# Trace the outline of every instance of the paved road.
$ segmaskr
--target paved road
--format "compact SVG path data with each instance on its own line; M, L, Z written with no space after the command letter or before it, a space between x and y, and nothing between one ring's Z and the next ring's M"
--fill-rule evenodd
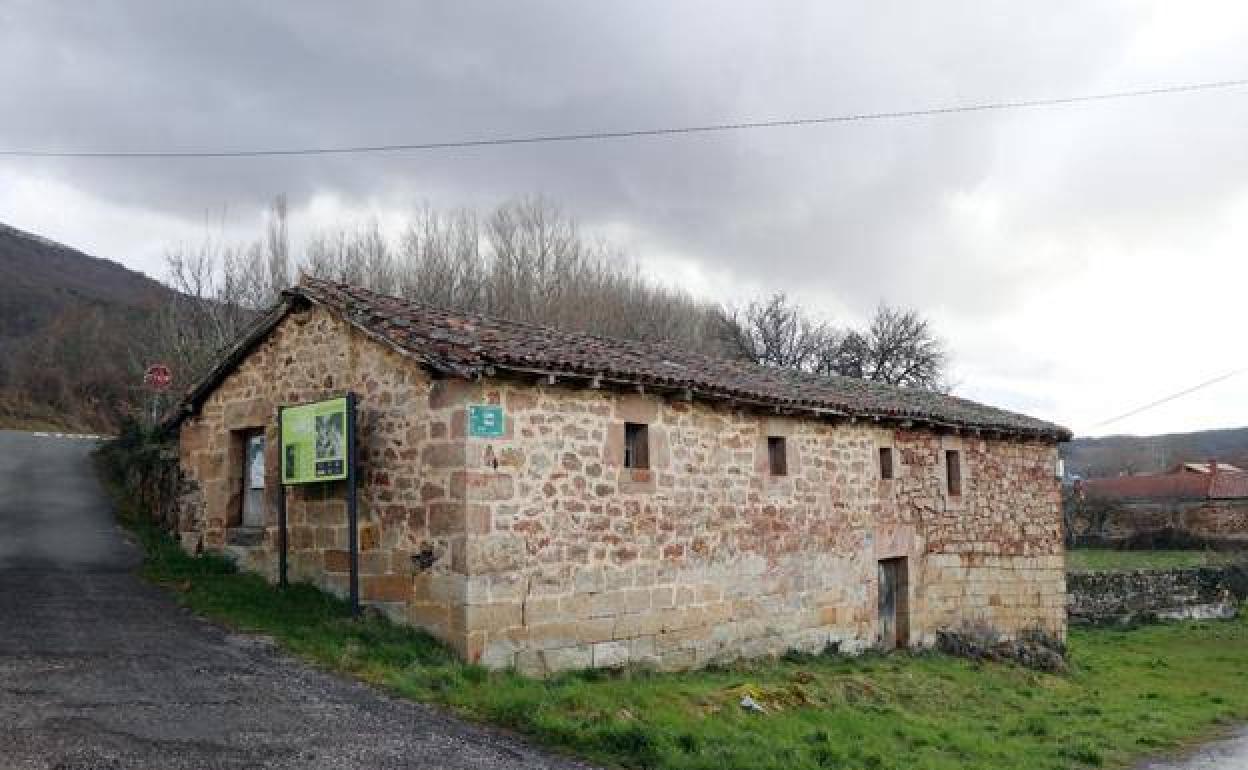
M181 610L162 592L132 575L140 556L115 526L89 468L90 441L0 431L0 769L117 770L124 768L569 768L582 766L532 750L512 737L462 723L436 710L386 697L366 687L312 669L251 638L234 636Z

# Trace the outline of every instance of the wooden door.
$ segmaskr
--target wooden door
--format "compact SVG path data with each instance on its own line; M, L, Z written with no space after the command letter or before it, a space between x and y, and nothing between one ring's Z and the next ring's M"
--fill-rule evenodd
M904 557L878 561L878 611L879 647L884 650L891 650L907 646L908 635L906 568Z

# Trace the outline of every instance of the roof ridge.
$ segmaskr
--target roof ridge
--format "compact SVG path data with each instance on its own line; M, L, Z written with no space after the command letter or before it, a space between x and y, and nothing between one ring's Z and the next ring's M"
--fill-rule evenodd
M348 284L308 276L301 280L300 285L306 280L328 285L340 290L347 289L358 292L364 292L385 300L400 302L411 307L451 316L468 316L476 319L554 333L562 336L581 337L616 344L634 345L655 348L663 348L682 355L700 357L709 361L737 363L747 365L760 366L753 362L743 360L720 358L702 352L684 349L667 341L650 341L598 333L584 330L570 329L549 324L523 320L471 310L460 310L445 306L422 302L399 296L382 294L373 290ZM843 377L840 375L828 375L832 377Z
M957 396L836 375L765 366L749 361L716 357L668 343L622 338L501 317L478 312L439 307L341 282L306 276L287 293L331 307L362 331L438 367L462 376L487 376L497 369L581 376L662 388L683 388L687 393L785 408L811 409L819 413L879 419L917 420L935 424L1069 440L1070 431L1052 423ZM366 319L353 312L356 305L374 309Z
M709 363L726 364L808 379L812 381L853 383L855 386L885 390L919 390L909 387L833 373L812 372L786 367L768 366L751 360L719 357L699 351L686 349L665 340L649 341L566 328L548 324L522 320L471 310L463 310L418 301L395 295L387 295L368 288L306 275L300 282L310 281L333 288L339 291L362 292L382 300L400 303L409 307L452 317L465 317L569 337L585 338L608 343L669 351L678 356L699 358ZM979 406L983 405L956 395L933 390L928 392L947 398Z

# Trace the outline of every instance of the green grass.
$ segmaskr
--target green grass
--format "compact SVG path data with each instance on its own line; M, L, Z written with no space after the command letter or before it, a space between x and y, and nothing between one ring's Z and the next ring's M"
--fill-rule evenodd
M1105 571L1118 571L1144 569L1169 569L1208 566L1219 566L1245 562L1244 555L1236 552L1196 550L1127 550L1081 548L1067 550L1066 560L1067 570Z
M469 718L512 728L540 742L610 765L664 768L856 768L959 769L1125 767L1143 755L1167 751L1215 734L1223 726L1248 718L1248 623L1243 620L1147 626L1128 630L1079 630L1070 634L1072 673L1054 676L1001 664L981 664L934 654L859 657L804 656L690 673L663 674L640 670L567 674L542 682L461 663L431 636L372 617L353 622L344 603L305 585L278 592L256 576L237 573L220 557L189 558L165 535L149 527L134 528L148 555L143 575L172 589L184 605L237 630L271 635L285 648L325 668L342 671L414 700L441 705ZM768 714L747 713L738 704L746 692L767 706Z

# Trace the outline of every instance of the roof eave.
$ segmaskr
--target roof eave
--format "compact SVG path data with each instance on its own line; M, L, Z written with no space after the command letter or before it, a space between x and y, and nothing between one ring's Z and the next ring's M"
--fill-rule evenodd
M558 379L584 380L597 385L607 384L622 387L643 387L665 392L685 394L689 397L711 402L730 402L753 408L782 410L792 413L800 413L826 419L869 420L955 431L964 431L1005 436L1016 436L1058 443L1071 440L1072 435L1069 430L1060 426L1046 424L1029 427L964 423L923 415L850 410L813 403L792 401L786 402L728 390L712 389L687 383L658 381L640 377L626 377L621 374L517 365L504 362L493 362L487 367L466 376L470 379L501 374L528 377L537 376Z

